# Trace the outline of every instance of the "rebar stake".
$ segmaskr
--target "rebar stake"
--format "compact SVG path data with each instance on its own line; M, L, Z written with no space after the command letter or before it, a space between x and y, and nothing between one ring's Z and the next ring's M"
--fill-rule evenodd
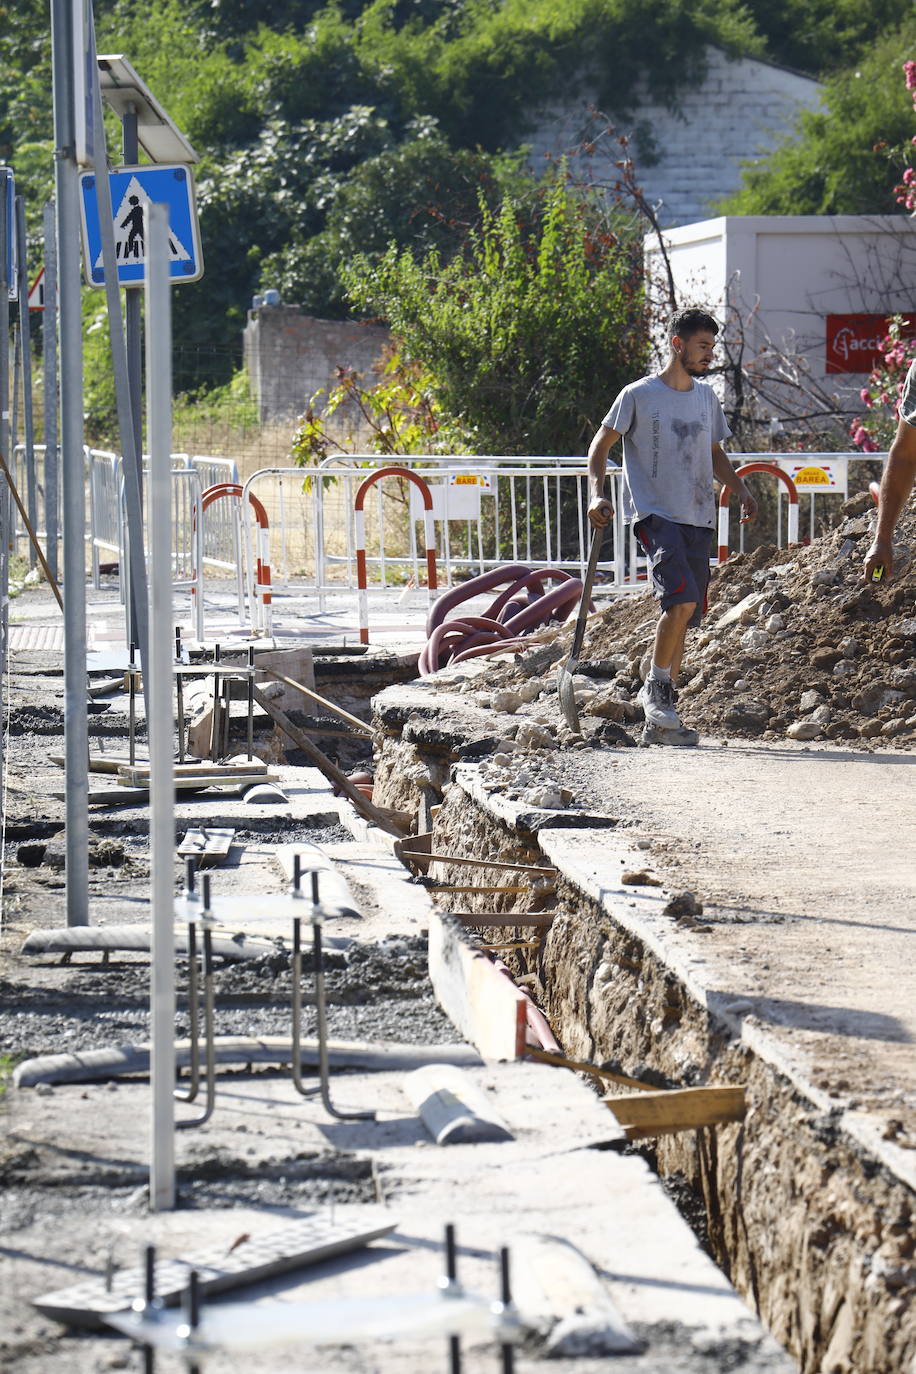
M182 660L181 626L175 626L175 657L179 670L176 675L176 699L177 721L178 751L179 763L183 764L185 760L183 686L183 677L180 671Z
M182 1306L185 1320L183 1325L177 1328L177 1333L183 1341L190 1343L200 1323L201 1307L200 1281L198 1271L191 1269L188 1275L188 1283L182 1298ZM192 1359L187 1362L188 1374L200 1374L200 1366L197 1361Z
M247 680L247 755L249 762L253 757L254 699L254 668L255 662L254 645L248 648L248 662L249 672Z
M188 988L189 1031L189 1074L188 1089L185 1094L176 1088L173 1093L176 1100L190 1103L194 1101L199 1091L199 1073L200 1067L198 1011L198 964L196 922L192 920L187 926ZM193 856L189 856L188 863L191 888L187 895L193 895Z
M136 645L132 642L129 649L128 690L129 720L129 764L134 767L136 760L136 690L135 673Z
M203 901L200 915L203 939L204 1003L204 1024L206 1091L205 1108L198 1117L186 1121L176 1122L176 1129L188 1129L198 1127L206 1123L212 1114L215 1103L215 1049L212 928L213 917L210 904L210 875L205 873L202 877Z
M445 1274L439 1281L440 1290L445 1298L459 1297L462 1291L457 1278L457 1251L454 1225L450 1223L445 1226L445 1245L446 1267ZM451 1334L448 1339L449 1374L461 1374L461 1344L459 1335Z
M301 918L293 918L293 950L291 964L292 985L291 992L292 1031L291 1042L291 1068L293 1085L298 1093L303 1096L312 1096L320 1091L319 1086L304 1087L301 1072L301 984L302 968L301 945ZM296 876L294 867L294 881Z
M329 1082L329 1058L327 1034L326 1005L322 937L322 915L318 895L318 872L313 870L311 874L312 886L313 953L316 1001L318 1050L319 1056L319 1073L322 1103L328 1114L339 1120L376 1120L376 1111L348 1111L336 1109L331 1102Z

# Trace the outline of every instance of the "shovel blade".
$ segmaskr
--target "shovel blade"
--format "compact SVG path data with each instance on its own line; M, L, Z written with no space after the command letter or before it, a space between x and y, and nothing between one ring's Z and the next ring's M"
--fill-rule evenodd
M559 670L557 678L557 692L563 716L570 730L577 734L581 733L579 717L576 703L572 669L575 665L568 663Z

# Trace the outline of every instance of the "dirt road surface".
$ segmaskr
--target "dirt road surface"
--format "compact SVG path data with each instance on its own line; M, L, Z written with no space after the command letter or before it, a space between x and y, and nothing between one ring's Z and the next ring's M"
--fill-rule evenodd
M694 951L707 962L706 980L739 1014L756 1017L778 1036L811 1082L850 1109L884 1115L886 1138L916 1151L916 916L916 757L911 753L855 753L823 747L769 746L734 742L684 750L645 749L566 754L561 776L594 806L620 815L634 843L647 842L648 869L666 882L657 902L661 911L673 887L692 890L703 904L703 930L684 932Z

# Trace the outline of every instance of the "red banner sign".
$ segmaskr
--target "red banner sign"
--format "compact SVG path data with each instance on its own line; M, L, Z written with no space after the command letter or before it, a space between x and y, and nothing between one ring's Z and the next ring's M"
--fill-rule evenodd
M826 373L869 373L881 357L881 345L887 333L890 317L874 314L839 314L826 316ZM916 335L916 314L902 316L905 322L904 335Z

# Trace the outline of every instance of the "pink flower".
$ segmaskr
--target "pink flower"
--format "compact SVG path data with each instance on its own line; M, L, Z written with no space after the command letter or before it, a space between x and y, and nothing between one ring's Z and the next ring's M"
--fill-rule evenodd
M870 453L879 452L878 445L874 441L869 438L865 438L861 443L862 452Z
M868 388L861 388L860 395L862 402L866 405L871 405L871 395Z
M851 430L851 436L853 441L856 445L861 447L868 438L867 432L861 424L859 424Z
M903 64L903 69L905 76L905 80L906 88L911 91L916 90L916 61L911 60Z

